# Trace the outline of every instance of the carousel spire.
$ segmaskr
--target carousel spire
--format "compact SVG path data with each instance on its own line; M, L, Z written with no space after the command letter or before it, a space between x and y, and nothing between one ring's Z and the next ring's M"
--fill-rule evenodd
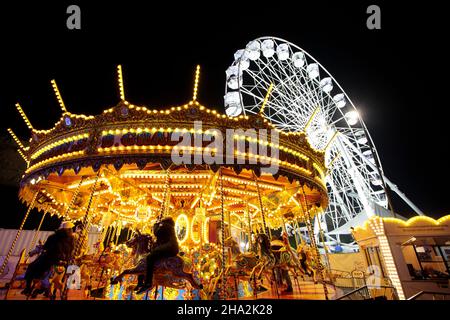
M200 65L197 65L195 75L194 85L193 96L192 101L196 101L197 99L198 88L200 73Z
M67 109L66 108L63 100L58 88L55 80L53 78L51 81L52 87L54 91L56 97L61 108L63 112L63 113L67 113Z
M120 99L123 101L125 101L124 82L123 81L122 66L120 65L118 65L117 68L118 81L119 89Z
M19 113L25 122L27 126L30 130L32 130L34 129L28 118L21 107L19 103L16 103L15 105Z
M15 142L16 142L20 149L25 150L26 150L25 146L23 144L20 140L15 134L11 128L8 128L7 130Z

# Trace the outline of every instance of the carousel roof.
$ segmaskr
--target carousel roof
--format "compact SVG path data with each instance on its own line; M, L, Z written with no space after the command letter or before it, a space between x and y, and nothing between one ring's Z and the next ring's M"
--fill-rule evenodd
M91 189L100 197L96 204L100 210L114 211L114 204L119 203L117 214L132 220L141 214L139 210L147 212L160 208L163 190L167 185L167 171L170 167L170 192L176 206L180 205L174 201L184 201L181 205L193 208L200 197L209 209L217 207L217 195L214 191L219 167L224 171L225 193L230 210L241 211L246 201L252 207L259 187L268 206L273 202L297 201L295 197L302 190L304 197L317 206L326 207L327 203L325 177L324 152L313 148L304 132L287 133L279 131L261 115L230 117L201 105L197 100L199 68L197 69L193 99L187 104L162 110L152 110L144 106L137 106L125 100L121 67L118 67L120 100L117 105L97 115L77 115L67 111L56 83L51 81L63 113L61 119L50 130L38 130L33 127L20 106L16 106L31 131L32 137L27 147L9 130L18 144L20 153L28 164L21 182L20 197L30 203L36 191L40 190L40 198L36 205L39 209L61 215L71 212L70 218L82 217ZM205 161L174 164L173 157L174 153L181 155L199 156L207 154L223 161L209 164ZM234 130L231 137L233 147L242 142L244 147L230 154L226 154L230 129ZM250 149L250 142L271 151L264 155ZM185 135L192 139L190 144L180 146L178 137ZM279 168L278 172L268 173L261 169L273 165ZM267 137L251 134L253 129L267 131ZM282 210L283 203L278 203L273 210ZM72 201L75 191L79 192L78 200Z

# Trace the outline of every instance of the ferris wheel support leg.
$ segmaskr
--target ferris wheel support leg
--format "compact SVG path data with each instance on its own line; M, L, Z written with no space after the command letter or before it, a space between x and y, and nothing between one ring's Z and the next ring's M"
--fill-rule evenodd
M407 198L405 194L400 191L397 186L390 181L384 174L380 175L382 176L386 184L389 185L390 189L396 193L399 196L419 215L424 215L424 213ZM350 143L349 142L344 140L349 147L362 158L365 159L365 156L356 148ZM373 169L373 170L378 171L379 169L375 164L370 161L366 160L366 164Z
M398 185L393 184L387 177L383 176L386 183L392 191L393 191L407 204L419 215L424 216L425 214L413 203L409 200L403 192L401 192L397 186Z

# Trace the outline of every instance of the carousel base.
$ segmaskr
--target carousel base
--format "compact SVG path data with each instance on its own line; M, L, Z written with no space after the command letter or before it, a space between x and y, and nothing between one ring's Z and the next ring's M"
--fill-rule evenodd
M285 287L278 287L278 295L276 288L265 288L265 290L260 290L255 297L251 291L242 291L241 288L245 288L247 284L239 285L239 298L230 298L230 300L278 299L295 300L325 300L324 288L322 284L309 281L299 281L298 284L294 282L292 292L284 292ZM95 290L89 297L86 291L80 290L68 290L67 295L67 300L155 300L155 290L153 289L145 293L138 295L134 293L125 292L124 288L119 285L112 285L106 295L104 293L105 287ZM200 294L197 290L193 290L188 298L189 292L183 289L164 288L158 287L156 295L156 300L200 300ZM4 289L0 289L0 300L49 300L51 299L41 294L34 298L28 297L22 294L22 288L13 288L8 290ZM328 295L328 299L332 300L341 295L339 290L330 285L327 285ZM58 293L55 300L60 300L61 298ZM103 293L100 296L95 293Z

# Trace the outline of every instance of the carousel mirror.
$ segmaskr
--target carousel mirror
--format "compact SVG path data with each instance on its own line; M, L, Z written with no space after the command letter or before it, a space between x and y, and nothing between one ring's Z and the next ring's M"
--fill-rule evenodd
M180 214L177 218L175 224L175 229L177 238L180 244L184 243L188 237L189 227L189 222L188 217L184 214Z

